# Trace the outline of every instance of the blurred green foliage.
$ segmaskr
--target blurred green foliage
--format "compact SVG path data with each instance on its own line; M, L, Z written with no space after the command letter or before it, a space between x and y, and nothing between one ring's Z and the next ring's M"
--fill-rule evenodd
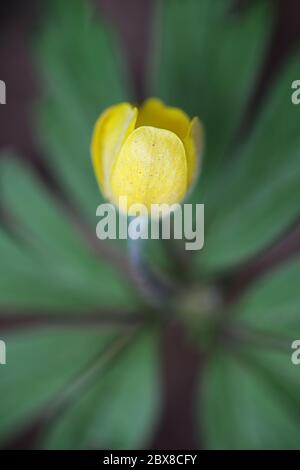
M72 313L85 315L87 311L108 312L140 312L140 320L149 308L134 291L127 274L97 257L76 230L53 194L30 170L10 158L1 161L0 176L3 205L14 221L13 227L0 229L0 306L17 314L50 312L55 316L67 312L71 323L63 328L40 326L33 331L21 330L0 333L8 346L8 364L0 368L0 439L3 444L31 421L46 413L48 427L39 445L44 448L142 448L150 445L160 412L162 392L159 352L160 334L156 315L141 328L131 321L126 327L118 325L87 324L79 332L72 325ZM156 28L159 55L152 93L201 117L206 128L206 146L202 173L190 201L206 203L206 242L203 250L193 255L194 275L193 283L217 280L220 273L227 273L257 256L283 235L299 217L300 197L300 135L298 131L299 107L291 105L291 82L300 75L299 52L290 62L269 91L254 123L242 142L237 138L248 101L252 95L266 52L272 25L271 1L258 2L240 15L228 14L230 0L167 0L160 3ZM291 342L300 335L300 299L299 288L300 262L298 258L259 279L236 304L218 313L230 337L219 337L209 352L206 366L202 372L198 403L195 409L207 448L299 448L299 376L297 367L291 364ZM92 126L100 112L113 103L133 99L116 40L103 20L94 17L87 1L47 1L48 9L37 43L39 68L44 78L45 95L37 110L37 133L50 166L63 189L93 233L96 207L101 199L90 164L89 147Z

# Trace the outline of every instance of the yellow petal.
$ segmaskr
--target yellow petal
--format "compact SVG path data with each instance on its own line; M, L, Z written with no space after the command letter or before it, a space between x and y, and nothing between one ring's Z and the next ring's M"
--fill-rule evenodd
M145 205L150 212L152 204L160 204L164 203L170 205L181 202L186 193L187 185L187 164L185 150L182 142L175 133L167 130L147 126L143 126L136 129L130 134L122 147L119 155L114 164L112 171L111 185L113 198L117 205L121 196L127 196L128 209L133 204L139 203Z
M190 122L188 115L178 108L165 106L159 99L151 98L147 100L139 110L136 127L145 126L151 126L169 130L173 132L182 140L186 137L189 128Z
M187 134L183 140L187 158L188 176L188 189L190 189L193 183L196 179L199 173L200 162L201 156L203 152L204 140L204 134L203 127L199 119L196 117L191 120Z
M92 159L95 173L100 187L106 197L111 198L111 193L110 183L111 175L111 170L114 162L123 144L127 137L134 129L137 117L137 109L128 103L122 103L109 108L100 115L96 123L93 134L91 147Z

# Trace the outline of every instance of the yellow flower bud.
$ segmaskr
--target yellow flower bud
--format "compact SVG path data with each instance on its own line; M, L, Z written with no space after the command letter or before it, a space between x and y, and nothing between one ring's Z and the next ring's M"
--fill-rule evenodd
M191 120L182 110L166 106L157 99L148 99L140 109L126 103L122 103L108 109L98 117L94 130L91 148L93 165L99 186L106 198L118 205L119 198L126 196L129 212L132 204L143 204L150 210L152 204L165 204L172 205L182 201L191 187L198 173L199 161L203 145L203 132L199 119L196 117Z

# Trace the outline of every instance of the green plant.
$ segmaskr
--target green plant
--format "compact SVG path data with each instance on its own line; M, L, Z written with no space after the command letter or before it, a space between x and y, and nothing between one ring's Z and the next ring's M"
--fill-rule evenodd
M0 231L0 305L14 318L19 318L19 327L0 334L7 344L7 365L0 367L0 439L3 444L29 422L37 420L43 424L39 446L47 448L135 448L148 446L161 409L161 390L159 350L162 327L175 319L187 330L191 342L206 358L199 388L199 418L205 446L209 448L299 448L299 372L291 362L291 342L300 335L300 259L296 258L259 279L234 303L225 303L219 281L266 251L298 220L300 204L300 159L299 108L291 103L291 84L300 74L300 54L292 58L265 98L254 124L240 140L236 138L262 63L270 35L271 2L258 2L239 16L227 15L229 2L222 0L172 0L161 2L156 30L160 45L151 93L202 118L206 132L206 146L202 174L189 201L205 203L206 231L204 249L188 257L188 265L178 298L173 295L167 305L153 306L132 274L129 256L121 243L98 242L95 235L95 210L101 200L90 162L89 147L92 127L100 111L113 103L133 99L112 33L102 21L93 21L86 2L50 1L48 16L38 43L38 62L44 77L46 96L38 108L37 133L62 192L50 191L29 168L12 158L1 159L1 203L9 216ZM153 263L172 274L178 269L178 260L168 256L165 244L151 247ZM30 312L31 328L22 329L22 318L27 321Z

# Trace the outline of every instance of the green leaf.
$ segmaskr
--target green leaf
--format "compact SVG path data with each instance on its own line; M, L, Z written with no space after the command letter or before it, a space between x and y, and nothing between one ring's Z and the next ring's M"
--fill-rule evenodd
M96 207L102 200L91 165L89 148L93 127L97 118L105 108L118 102L131 99L131 95L128 91L126 75L119 56L119 48L115 47L115 41L109 29L100 18L96 18L88 2L77 0L71 3L66 0L55 1L47 2L49 10L42 32L37 41L37 62L44 78L45 89L47 93L46 100L39 108L38 133L45 153L54 172L58 177L63 188L68 192L70 197L82 210L90 220L95 220Z
M227 175L222 177L213 202L211 200L210 213L214 216L207 222L206 245L199 257L199 263L206 272L218 271L229 269L255 255L273 242L293 223L298 219L300 211L300 137L298 125L300 114L300 107L291 103L291 84L300 73L299 53L290 63L274 87L270 90L268 99L263 104L262 110L248 142L240 150L239 158L228 166Z
M33 308L45 305L49 305L55 308L67 308L74 303L71 294L69 297L67 292L52 283L49 284L49 277L45 276L43 267L31 257L27 250L7 233L0 229L0 251L1 255L0 274L0 281L1 285L0 296L0 301L2 308L12 306L15 308L21 307L25 309L29 307Z
M203 401L200 414L200 419L204 420L207 447L211 449L296 449L300 449L299 413L295 401L292 406L289 393L283 393L278 384L270 379L266 372L252 367L233 356L229 356L221 352L213 358L208 367L204 379ZM277 366L276 373L278 382L286 386L284 381L287 375L291 378L289 385L295 393L299 390L299 369L291 364L290 356L286 354L273 353L273 360ZM271 353L263 351L259 354L263 357Z
M125 307L134 305L134 297L130 288L118 273L104 261L97 259L81 239L75 228L69 222L63 211L57 207L49 192L39 180L24 166L12 159L1 162L0 174L2 201L19 227L19 234L23 239L10 240L4 232L0 238L1 258L0 276L3 288L0 292L0 302L3 307L19 308L23 310L44 308L45 310L70 308L77 310L88 308Z
M186 110L191 116L198 115L204 124L206 136L206 146L204 160L203 174L192 197L199 202L199 198L203 202L203 193L211 190L213 178L220 170L221 158L227 151L235 134L240 126L245 106L251 94L264 54L270 33L270 18L272 14L269 2L258 2L241 15L230 14L231 1L221 0L167 0L161 2L162 16L161 25L158 25L158 30L161 34L161 51L158 60L159 64L155 92L170 104L176 105Z
M6 365L2 365L0 369L0 413L1 417L0 424L0 440L3 442L21 429L40 413L53 397L61 393L66 385L84 371L93 357L105 349L113 337L111 332L92 329L82 330L60 330L55 329L51 330L20 331L16 333L1 333L1 339L6 342Z
M235 317L237 322L259 331L272 334L277 337L287 338L291 342L295 339L300 338L300 292L299 288L300 270L300 257L290 262L256 282L246 293L235 309Z
M23 312L29 311L42 313L45 308L48 313L49 310L61 312L63 310L67 311L93 307L95 303L88 298L77 292L55 275L55 270L51 271L41 259L37 258L31 250L25 245L14 239L6 233L0 230L0 251L1 255L0 274L0 281L1 285L0 296L1 309L12 309L14 312L18 311Z
M252 287L235 307L234 317L228 327L243 335L236 336L235 353L236 357L227 349L222 349L211 359L204 382L204 403L201 411L205 416L208 447L238 449L242 448L263 449L299 449L300 398L299 394L300 380L299 368L292 363L293 341L300 338L300 295L299 288L300 262L298 258L258 281ZM253 342L246 341L249 332Z
M92 388L88 391L62 415L59 421L49 434L44 445L48 449L68 449L91 448L130 449L143 448L149 444L149 440L153 432L159 409L159 400L160 392L158 382L158 378L157 335L152 333L143 334L124 351L121 356L97 381Z

